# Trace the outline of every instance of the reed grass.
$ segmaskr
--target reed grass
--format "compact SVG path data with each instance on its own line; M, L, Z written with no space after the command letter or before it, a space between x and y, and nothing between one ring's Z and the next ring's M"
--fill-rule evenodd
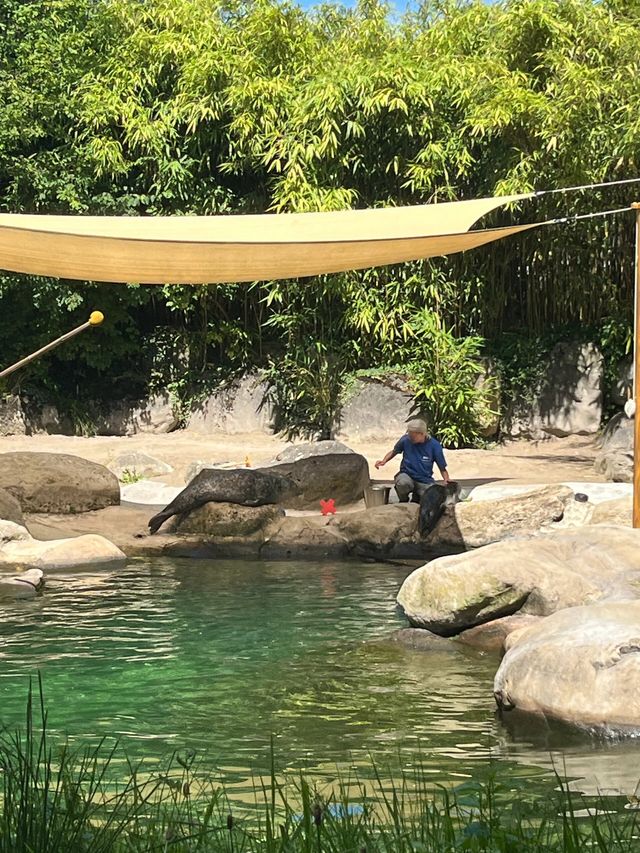
M307 778L281 780L272 761L270 777L254 785L255 808L234 806L222 787L213 782L196 761L194 753L174 755L167 766L150 774L128 761L126 778L114 768L118 747L107 748L106 744L77 749L53 746L47 734L47 717L40 684L37 691L29 691L24 728L13 732L6 729L0 733L0 853L150 853L156 851L219 853L403 853L407 851L502 853L578 853L587 850L602 853L631 853L640 849L640 824L635 806L623 798L584 797L571 792L559 776L551 790L531 790L526 780L507 780L491 772L453 788L437 787L421 766L392 779L373 764L371 781L344 777L329 791L318 790L317 783Z

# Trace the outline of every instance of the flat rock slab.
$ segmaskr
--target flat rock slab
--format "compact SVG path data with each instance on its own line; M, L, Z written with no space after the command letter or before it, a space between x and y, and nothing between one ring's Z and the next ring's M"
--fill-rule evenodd
M28 568L48 571L74 569L82 567L111 566L126 563L126 556L121 550L102 536L94 534L82 535L74 538L54 539L43 541L34 539L25 528L10 522L0 522L0 571L6 572L12 570Z
M494 690L497 704L505 715L516 711L540 715L603 733L640 733L640 601L595 604L561 611L532 626L511 634L507 641L507 652L495 677Z
M159 506L164 507L170 503L182 492L184 487L167 485L161 482L143 479L139 481L121 486L121 500L124 502L148 506Z
M518 612L544 617L560 609L605 600L628 600L638 597L640 577L640 531L615 526L589 526L582 528L557 531L540 536L517 539L496 543L475 551L436 559L409 575L402 586L397 599L412 625L446 636L452 635L477 625Z
M171 473L173 469L171 466L159 459L148 454L138 451L131 451L119 455L110 463L108 467L116 476L120 480L124 479L153 477L160 476Z
M49 453L16 452L0 454L0 487L10 493L19 503L23 512L66 513L76 513L99 509L120 503L120 490L117 477L105 467L82 458L66 454Z
M464 501L448 508L434 530L426 540L432 548L453 547L477 548L515 536L535 534L544 526L561 520L568 502L573 499L573 492L569 487L561 485L551 485L535 488L528 492L494 500L476 501Z

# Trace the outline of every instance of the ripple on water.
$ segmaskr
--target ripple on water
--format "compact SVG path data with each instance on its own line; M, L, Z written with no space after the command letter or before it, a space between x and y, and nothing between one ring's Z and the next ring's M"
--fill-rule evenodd
M337 766L370 774L371 756L390 767L409 766L418 752L425 772L439 781L462 779L490 760L504 761L505 772L514 773L514 761L549 766L548 752L533 743L515 744L496 723L491 685L498 659L467 649L452 653L411 651L379 640L403 623L395 609L395 596L408 571L384 565L319 563L314 564L168 560L133 560L123 571L50 577L42 598L0 607L0 720L13 726L22 721L28 676L42 672L52 733L68 733L73 741L94 741L103 736L119 738L134 757L147 762L188 745L206 753L225 781L247 791L254 774L268 773L273 734L278 769L306 769L324 778L335 777Z

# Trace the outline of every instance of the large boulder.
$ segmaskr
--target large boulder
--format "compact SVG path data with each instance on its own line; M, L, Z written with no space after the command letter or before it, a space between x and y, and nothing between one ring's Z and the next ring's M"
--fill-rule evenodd
M52 453L12 452L0 454L0 486L17 499L24 512L61 513L78 513L118 504L120 500L120 491L117 477L104 466L72 455Z
M506 714L516 711L536 714L607 733L640 733L640 600L626 602L602 603L560 611L536 624L512 634L506 641L507 652L495 677L494 692L499 708Z
M8 492L0 488L0 520L10 521L23 526L24 520L22 510L18 501Z
M397 598L411 624L445 636L452 635L474 626L518 612L540 616L546 616L561 609L604 600L627 600L637 597L640 578L640 531L617 527L589 526L583 528L563 530L539 536L499 542L475 551L436 559L412 573L403 583Z
M188 430L206 434L217 433L235 434L256 432L272 434L273 413L265 401L267 385L259 375L248 375L239 379L231 381L220 388L206 399L193 406L187 425Z
M25 528L10 522L0 522L0 572L25 568L32 568L46 571L74 569L89 566L114 566L126 562L126 555L105 538L95 534L88 534L72 538L44 541L35 540Z
M176 532L188 534L203 534L212 536L235 537L242 537L250 535L264 529L278 519L284 517L284 511L281 507L274 505L267 505L255 507L242 506L237 504L209 502L185 515L178 518L174 526Z
M503 433L512 437L537 439L553 436L565 436L575 434L588 435L597 433L600 428L603 406L603 380L604 364L602 354L594 344L561 342L550 352L548 369L541 380L531 404L516 403L505 419L503 425Z
M279 521L265 536L260 551L260 557L267 559L290 559L295 558L316 559L345 557L349 555L349 544L337 526L331 525L328 519L315 516L308 517L288 516Z
M386 377L365 377L356 379L346 393L336 431L338 436L362 440L395 440L406 432L406 422L415 415L414 397L404 376L391 375Z
M545 526L562 519L566 506L573 498L573 491L566 485L552 485L534 488L529 492L505 497L495 500L463 501L447 508L441 520L426 540L431 548L453 547L476 548L516 536L524 536L537 533Z
M230 503L252 507L282 503L291 491L296 492L296 488L293 482L275 474L272 470L263 471L252 469L238 468L233 470L204 469L159 513L152 517L149 522L149 528L153 534L172 516L184 516L208 502Z
M331 454L354 453L354 451L345 444L339 441L333 440L321 440L321 441L298 444L291 444L286 447L276 456L272 462L267 463L267 465L278 463L290 463L299 461L312 456L319 456Z
M269 463L258 470L287 478L294 484L288 494L283 496L281 501L284 506L293 509L318 509L320 499L334 499L337 508L362 500L365 489L369 483L369 467L366 458L360 454L339 452L308 456L292 462L277 462Z
M600 448L594 462L596 472L602 474L609 480L616 482L633 482L634 434L634 418L629 419L623 411L613 417L604 429L600 442Z
M19 435L24 435L26 432L26 426L24 414L20 398L14 394L8 396L0 397L0 436Z
M419 504L408 503L385 505L359 512L339 514L331 519L330 524L338 529L349 545L349 552L355 556L382 558L396 556L400 553L405 557L410 556L421 557L424 553L424 546L419 535L418 526Z

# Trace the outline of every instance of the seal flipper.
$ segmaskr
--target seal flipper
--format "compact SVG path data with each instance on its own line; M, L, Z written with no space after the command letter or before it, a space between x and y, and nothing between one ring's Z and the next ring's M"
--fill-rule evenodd
M169 518L173 515L173 512L168 512L166 507L166 509L159 513L154 516L149 520L148 525L151 534L155 534L163 523Z

